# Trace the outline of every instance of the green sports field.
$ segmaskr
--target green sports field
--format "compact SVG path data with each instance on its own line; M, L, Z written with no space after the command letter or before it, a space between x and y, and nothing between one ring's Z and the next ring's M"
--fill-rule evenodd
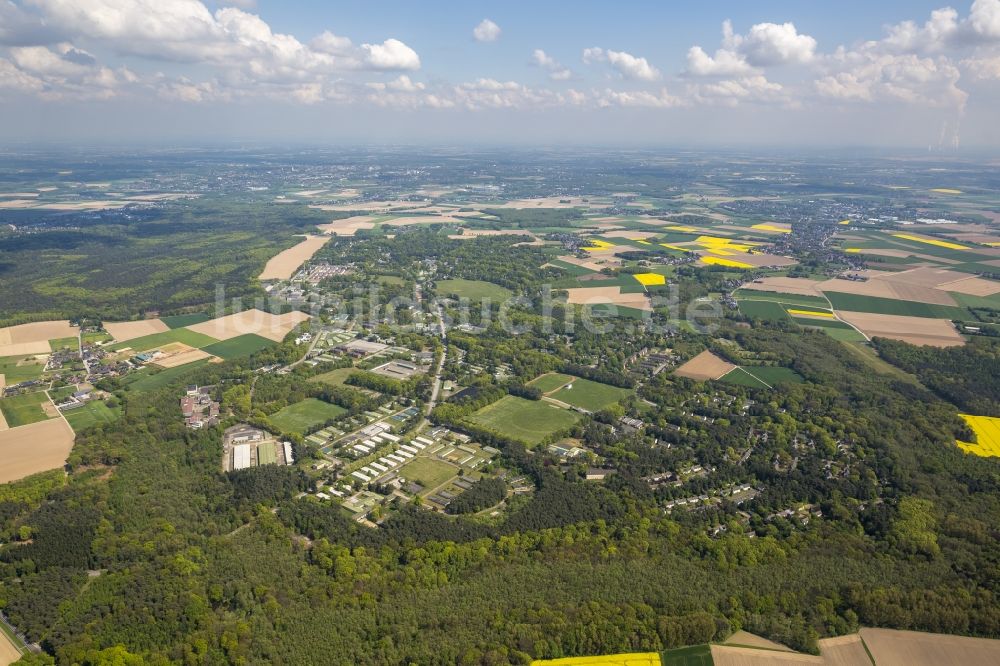
M457 475L458 469L452 465L436 459L427 457L417 457L399 469L399 474L408 480L419 482L428 492L438 487Z
M528 385L537 388L545 394L560 388L570 381L574 379L572 376L558 373L547 373L532 380Z
M0 399L0 410L3 414L8 425L11 428L47 420L49 418L42 409L42 404L49 400L44 392L34 392Z
M572 426L581 416L575 412L561 408L544 401L534 401L512 396L508 396L478 411L468 418L472 423L488 428L501 434L523 442L530 446L535 446L551 434Z
M349 376L353 373L359 370L354 367L347 367L345 368L338 368L328 372L309 378L309 382L316 382L325 383L333 385L343 385Z
M480 300L484 298L488 298L495 302L501 302L511 297L511 292L505 288L489 282L483 281L460 279L451 279L449 280L441 280L436 283L436 292L442 296L456 296L473 300Z
M217 342L215 338L184 328L177 328L115 344L107 347L112 350L130 349L136 352L142 352L158 348L174 342L180 342L196 348L201 348Z
M629 390L584 379L573 379L572 383L562 388L550 396L554 399L593 412L598 411L616 403L629 394Z
M286 407L268 418L271 423L285 432L293 432L304 433L311 428L322 424L347 412L343 407L324 402L315 398L308 398L299 402Z
M253 334L246 334L231 339L210 344L201 349L206 352L227 360L235 358L245 357L275 344L272 340Z
M110 423L121 417L121 408L111 409L102 400L92 400L82 407L65 412L65 417L75 432L79 432L83 429L102 423Z
M186 314L160 317L160 320L171 329L186 327L206 321L211 318L205 313L194 313L192 314Z

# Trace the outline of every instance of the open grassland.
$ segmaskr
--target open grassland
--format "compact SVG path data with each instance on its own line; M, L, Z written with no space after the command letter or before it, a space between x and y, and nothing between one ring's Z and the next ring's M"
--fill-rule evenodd
M307 236L304 240L290 248L284 250L269 260L259 277L262 280L285 280L291 278L302 264L311 258L331 238L328 236Z
M544 401L534 401L512 396L506 396L500 400L485 407L469 417L471 422L525 443L530 446L535 446L552 434L570 427L580 418L579 414Z
M61 338L50 340L48 341L51 350L53 351L66 350L79 351L79 338L75 336L71 337Z
M797 318L792 318L796 323L801 326L822 331L834 339L847 342L864 342L866 339L864 335L848 324L839 320L833 319Z
M149 319L145 320L124 322L104 322L104 328L117 342L121 342L149 336L169 330L169 327L165 323L158 319Z
M558 373L546 373L529 382L528 385L534 387L547 394L561 388L567 383L574 380L574 376Z
M741 312L746 316L752 319L760 319L766 321L787 321L790 317L781 304L775 301L763 300L741 300L737 302Z
M661 654L661 664L664 666L713 666L712 653L709 645L697 645L667 650Z
M247 334L205 346L201 351L227 360L248 356L275 344L271 340L254 334Z
M457 279L449 279L436 282L436 291L439 296L454 296L476 300L488 298L496 302L503 301L511 297L511 292L505 288L489 282L475 280Z
M80 407L66 412L65 416L73 430L77 432L95 425L114 422L122 415L121 408L110 409L102 400L93 400Z
M428 491L435 489L454 477L458 472L457 468L452 465L442 461L427 457L417 457L399 469L400 476L410 481L415 481L421 485Z
M347 412L345 408L313 398L309 398L288 406L267 418L271 423L285 432L292 432L305 433L311 428L321 425Z
M0 466L0 483L7 483L40 472L61 467L65 462L73 445L74 433L65 420L56 418L0 432L0 458L3 462Z
M19 383L23 381L38 379L42 374L44 367L44 363L40 362L36 356L31 355L27 356L17 356L0 358L0 375L4 375L4 381L6 385L11 385Z
M206 321L210 319L209 315L202 313L194 313L190 314L185 314L161 317L160 320L170 329L186 327Z
M720 379L724 382L739 385L760 388L767 388L783 383L799 383L803 381L803 377L791 369L783 367L755 366L738 366Z
M976 443L957 441L958 446L965 451L983 457L1000 457L1000 418L985 416L980 416L960 414L963 419L976 436Z
M197 361L181 366L164 370L154 373L150 371L141 371L130 376L126 384L130 390L139 391L151 391L162 387L202 366L206 361Z
M682 365L673 372L677 375L701 381L719 379L736 368L736 366L718 357L709 350L705 350Z
M550 395L554 399L593 412L598 411L618 402L626 396L630 394L630 390L600 383L585 379L574 378L570 383Z
M115 351L125 349L129 349L135 352L142 352L160 348L176 342L181 342L193 348L200 348L218 341L207 335L195 332L187 328L179 328L164 331L122 342L107 347Z
M347 367L337 369L311 377L308 381L313 382L327 383L333 385L343 385L351 374L358 371L355 367Z
M51 404L49 399L43 391L12 396L0 399L0 411L3 415L9 428L14 428L46 420L51 418L45 406Z

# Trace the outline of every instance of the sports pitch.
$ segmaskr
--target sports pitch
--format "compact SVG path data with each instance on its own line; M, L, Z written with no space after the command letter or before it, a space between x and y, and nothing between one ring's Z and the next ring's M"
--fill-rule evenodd
M551 395L553 399L593 412L598 411L616 403L629 394L629 390L600 383L585 379L573 379L573 381Z
M309 398L286 407L269 417L271 423L286 432L295 432L304 433L309 429L324 423L343 414L347 411L342 407L321 401L315 398Z
M500 400L485 407L468 418L471 422L525 443L530 446L537 445L550 435L571 426L581 418L577 413L556 406L544 401L534 401L512 396L506 396Z

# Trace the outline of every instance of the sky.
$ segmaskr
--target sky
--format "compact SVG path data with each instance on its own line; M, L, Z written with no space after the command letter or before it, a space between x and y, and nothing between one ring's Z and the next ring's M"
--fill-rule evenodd
M744 2L460 2L269 0L0 0L0 141L100 143L363 143L658 146L903 147L939 151L1000 149L1000 0L968 0L953 7L936 1Z

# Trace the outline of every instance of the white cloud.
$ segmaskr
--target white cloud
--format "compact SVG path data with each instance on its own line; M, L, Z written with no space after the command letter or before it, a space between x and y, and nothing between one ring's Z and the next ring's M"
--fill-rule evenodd
M390 38L381 44L364 44L360 47L365 54L364 62L373 69L386 70L416 70L420 68L420 60L418 54L411 48L399 40Z
M983 80L996 79L1000 80L1000 55L989 57L969 58L961 61L961 64L974 78Z
M543 49L535 49L532 54L531 63L548 71L549 78L556 81L562 81L572 78L572 71L565 67L554 58L550 56Z
M487 18L482 20L473 30L473 35L476 41L481 42L494 42L500 37L502 30L495 22Z
M639 57L623 51L605 50L600 47L591 47L583 50L582 61L587 65L605 61L622 76L627 79L634 80L653 81L660 78L660 72L643 57Z
M819 94L826 97L844 100L877 101L896 101L920 105L962 109L969 95L957 86L961 73L948 58L941 56L934 58L911 54L897 54L883 51L875 44L868 44L855 51L838 50L831 60L833 71L817 80L814 85Z
M1000 0L974 0L968 21L974 33L986 39L1000 40Z
M691 85L686 93L695 102L721 105L726 106L736 106L742 103L780 103L787 104L791 101L785 93L783 86L759 74L718 81L704 82Z
M722 27L723 38L721 47L711 57L700 45L693 46L688 51L686 73L693 76L734 76L747 75L760 72L759 68L772 65L805 64L813 61L817 44L813 37L799 33L793 23L760 23L752 26L746 35L735 34L730 20L725 20Z
M659 92L641 91L616 91L608 89L595 94L597 106L606 108L612 106L658 108L670 108L685 105L681 99L670 95L664 87Z

